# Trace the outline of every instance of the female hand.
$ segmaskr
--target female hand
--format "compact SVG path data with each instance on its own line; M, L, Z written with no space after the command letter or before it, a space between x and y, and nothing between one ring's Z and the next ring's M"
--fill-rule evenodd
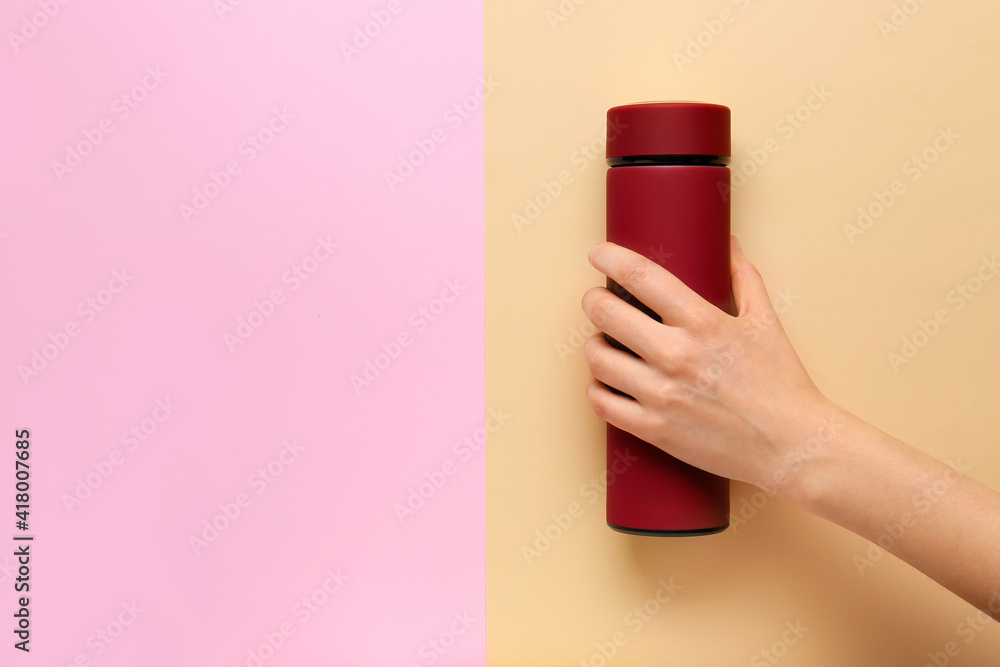
M709 303L656 263L614 243L599 243L590 250L589 261L662 318L661 324L603 287L591 288L583 297L582 308L599 331L585 342L585 358L593 374L586 393L599 417L693 465L719 475L764 486L781 486L790 472L810 453L806 446L829 426L828 404L812 382L793 349L774 312L760 275L739 249L734 237L731 242L731 282L737 313L735 317ZM607 343L604 332L636 353L638 358ZM609 390L611 386L627 396Z
M737 313L734 317L711 305L654 262L615 244L599 243L590 252L591 263L661 317L661 324L601 286L585 293L582 307L596 327L639 355L613 348L601 332L586 340L585 355L593 376L586 391L598 416L690 464L725 477L751 483L790 500L807 511L845 527L918 568L989 615L1000 618L1000 494L867 423L823 397L808 376L777 319L760 276L731 239L731 285Z

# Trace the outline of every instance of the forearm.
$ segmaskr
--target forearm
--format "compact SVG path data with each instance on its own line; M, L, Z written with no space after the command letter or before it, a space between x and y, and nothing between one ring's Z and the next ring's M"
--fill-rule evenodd
M920 570L977 607L1000 619L1000 494L964 475L959 464L953 467L930 457L825 400L817 408L818 422L833 424L832 435L813 446L794 482L785 489L786 495L804 509L862 536Z
M688 463L721 476L752 483L789 499L804 509L852 531L901 558L979 608L1000 619L1000 494L870 425L822 396L797 357L774 311L760 275L734 242L731 247L731 281L736 317L720 311L652 261L614 244L604 243L591 248L590 262L660 316L660 323L603 287L590 289L583 297L584 312L601 332L588 339L584 352L593 377L586 390L597 415ZM606 334L636 353L637 357L608 345Z

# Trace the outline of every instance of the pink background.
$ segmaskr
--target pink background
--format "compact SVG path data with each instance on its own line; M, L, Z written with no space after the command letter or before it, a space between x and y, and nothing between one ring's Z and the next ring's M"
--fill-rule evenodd
M3 5L0 68L4 89L0 263L3 313L0 514L6 515L0 541L0 607L4 615L2 664L79 665L438 665L482 663L485 656L484 455L454 444L484 428L483 250L482 7L469 2L243 2L220 16L212 2L98 3L17 0ZM31 654L13 649L14 564L14 430L31 429ZM435 148L394 190L384 179L404 154ZM402 522L393 506L406 503L411 490L429 497ZM373 37L349 59L340 48L367 26ZM53 165L82 143L80 165L58 175ZM383 366L370 384L356 391L350 376L363 374L367 362ZM235 345L240 318L255 323ZM186 221L181 205L205 207ZM448 109L465 102L470 111L459 116ZM195 188L214 197L196 203ZM299 601L313 596L308 617ZM207 539L196 554L190 538Z

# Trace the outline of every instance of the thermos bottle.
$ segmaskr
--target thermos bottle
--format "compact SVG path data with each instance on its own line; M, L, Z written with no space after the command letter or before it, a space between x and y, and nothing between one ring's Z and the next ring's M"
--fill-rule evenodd
M636 251L661 265L712 304L733 315L730 283L730 170L730 109L724 106L690 102L658 102L612 107L607 113L607 240ZM609 424L607 428L607 524L623 533L658 536L701 535L723 531L729 524L729 481L679 461L659 448ZM608 288L655 319L661 318L608 278ZM609 337L609 342L620 349L626 348Z

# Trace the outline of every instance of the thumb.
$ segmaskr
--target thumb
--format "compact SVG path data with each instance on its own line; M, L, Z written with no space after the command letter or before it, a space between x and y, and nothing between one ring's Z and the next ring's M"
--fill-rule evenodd
M770 300L762 278L758 270L744 255L735 236L731 236L731 280L733 296L738 316L742 316L748 313L754 313L771 308Z

